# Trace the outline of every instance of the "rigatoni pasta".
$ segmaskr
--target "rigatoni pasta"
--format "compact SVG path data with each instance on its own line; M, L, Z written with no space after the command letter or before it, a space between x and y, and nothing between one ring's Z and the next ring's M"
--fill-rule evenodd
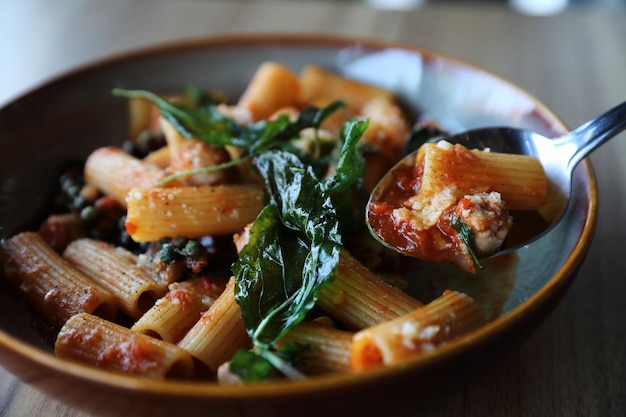
M111 293L90 279L64 259L47 244L40 235L34 232L22 232L5 241L0 248L0 259L2 263L3 276L9 284L20 292L36 310L53 325L60 326L73 315L82 312L97 314L108 319L114 319L117 310L117 306Z
M90 364L100 368L112 370L130 375L154 379L185 379L192 378L195 374L193 359L188 353L174 345L154 338L133 332L125 327L86 313L81 313L73 316L65 322L58 335L55 344L55 354L60 357L66 358Z
M126 197L131 188L138 187L151 187L156 186L159 181L166 177L165 172L155 165L144 162L128 154L120 149L112 147L103 147L91 153L85 164L85 179L99 189L105 194L112 197L120 204L126 206Z
M301 103L310 103L322 98L332 100L343 100L351 107L359 111L371 100L377 98L383 99L392 102L395 100L394 94L389 90L370 85L354 80L343 77L320 66L314 65L308 65L300 72L300 88L299 99Z
M293 343L311 346L310 350L305 352L304 356L297 364L298 368L308 374L320 374L336 372L348 372L352 370L350 359L350 351L352 346L353 332L340 329L328 324L324 324L322 320L304 321L295 327L278 343L278 347Z
M300 82L297 76L287 67L281 64L274 62L265 62L258 68L250 82L240 98L237 104L239 108L247 109L250 113L254 121L267 119L279 109L297 104L300 93Z
M152 307L147 311L132 325L131 330L136 332L145 334L172 343L178 343L198 320L201 316L215 301L224 290L223 286L207 277L199 277L180 282L175 282L169 285L167 293L156 301Z
M340 260L333 284L321 290L318 303L321 308L348 328L352 330L358 330L372 326L407 313L421 306L419 301L376 276L346 251L341 251Z
M424 144L419 150L416 157L416 164L423 173L421 179L421 186L419 192L420 198L427 199L433 198L435 194L446 188L453 188L456 198L460 199L464 195L487 191L496 191L500 193L508 208L512 210L537 210L545 204L547 188L547 180L544 170L537 158L526 155L509 154L467 149L461 145L453 145L443 142Z
M231 278L223 293L201 317L177 345L188 352L205 365L210 372L216 373L220 365L229 360L238 349L245 348L249 343L249 338L244 327L239 308L234 297L234 279Z
M486 322L483 312L473 299L465 294L454 291L446 291L441 297L410 313L361 331L354 335L351 347L350 360L353 368L358 371L380 366L397 364L407 359L432 352L439 346L482 325Z
M63 257L79 270L106 289L112 294L120 310L135 320L139 319L154 303L158 299L166 293L166 285L159 283L159 276L145 267L141 267L136 256L123 248L115 247L107 242L84 238L75 240L67 246L63 253Z
M263 191L259 186L243 185L218 185L214 186L150 188L134 188L129 190L126 199L128 210L126 220L126 230L135 241L153 241L165 237L187 236L192 238L210 235L221 235L235 233L255 218L264 205Z
M360 330L400 316L414 310L422 305L418 300L392 285L373 273L346 250L342 250L333 283L321 290L317 303L320 308L347 328L351 330ZM249 238L249 227L246 227L242 233L237 235L235 241L238 250L242 250Z

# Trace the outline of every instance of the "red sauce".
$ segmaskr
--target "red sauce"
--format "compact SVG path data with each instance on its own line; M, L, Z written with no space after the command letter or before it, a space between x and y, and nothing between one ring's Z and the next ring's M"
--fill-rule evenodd
M417 167L404 166L395 170L392 184L384 194L380 196L380 200L371 202L368 208L368 220L373 231L385 242L407 255L432 262L452 262L466 269L468 262L468 256L463 250L463 246L455 231L450 225L450 219L454 206L444 212L437 224L425 230L417 230L408 221L396 222L392 214L394 209L403 207L405 201L417 194L421 184L422 172L421 164ZM470 258L468 263L472 263Z
M170 290L167 295L170 300L177 302L181 305L183 311L188 308L192 301L192 295L187 291L177 289L175 290Z
M125 223L125 227L127 232L131 235L135 234L138 228L139 227L135 224L127 220Z
M102 348L97 360L98 365L108 368L112 366L124 373L134 375L144 375L152 373L159 369L161 354L159 350L145 338L140 336L136 336L122 343L108 344Z

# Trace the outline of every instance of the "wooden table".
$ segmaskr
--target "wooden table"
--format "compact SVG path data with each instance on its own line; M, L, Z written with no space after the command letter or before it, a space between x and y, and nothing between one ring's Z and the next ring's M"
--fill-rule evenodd
M107 55L155 43L222 33L271 31L276 32L323 32L396 40L435 49L484 67L522 86L557 112L571 127L626 99L626 9L573 9L554 17L535 17L519 15L491 1L482 6L438 2L410 12L372 10L352 2L307 2L164 0L137 1L123 0L94 1L84 0L4 0L0 2L0 54L0 104L70 68ZM401 415L408 416L626 416L626 321L622 310L626 293L626 265L621 262L626 250L622 240L626 234L626 134L597 151L591 158L596 171L601 201L595 241L575 283L554 313L519 350L495 361L492 367L476 377L463 391L451 393L449 397ZM0 368L0 416L86 416L25 385Z

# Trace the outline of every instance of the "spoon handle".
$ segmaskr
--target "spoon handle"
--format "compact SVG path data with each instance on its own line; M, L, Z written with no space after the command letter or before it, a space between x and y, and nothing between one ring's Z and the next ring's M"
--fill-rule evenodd
M560 137L555 144L560 147L569 151L572 155L568 163L568 167L571 171L581 160L592 152L605 142L612 138L626 129L626 102L624 102L603 113L572 131Z

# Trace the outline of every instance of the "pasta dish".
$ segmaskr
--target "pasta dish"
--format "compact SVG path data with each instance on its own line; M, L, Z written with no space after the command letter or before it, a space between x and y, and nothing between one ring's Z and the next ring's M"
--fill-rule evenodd
M430 261L451 262L470 273L478 264L470 253L487 254L502 243L512 222L508 209L536 210L542 204L541 169L534 160L506 159L499 154L462 149L444 142L423 144L414 166L407 169L397 183L406 187L368 208L364 205L375 184L404 155L407 138L424 132L412 125L390 91L349 79L312 64L297 73L278 62L262 63L240 97L233 103L216 91L205 92L191 86L186 92L168 95L139 90L114 90L114 94L129 102L131 138L121 147L108 146L93 150L82 166L68 168L59 179L59 200L39 229L20 232L2 242L0 253L2 278L48 325L56 356L137 377L198 379L225 384L259 383L278 378L302 379L334 372L363 372L374 367L391 366L428 353L487 322L486 314L470 295L448 288L432 300L419 300L404 291L403 283L390 272L404 257L385 248L370 235L363 221L365 210L375 210L383 237L405 247L405 253ZM470 242L457 225L471 229Z

